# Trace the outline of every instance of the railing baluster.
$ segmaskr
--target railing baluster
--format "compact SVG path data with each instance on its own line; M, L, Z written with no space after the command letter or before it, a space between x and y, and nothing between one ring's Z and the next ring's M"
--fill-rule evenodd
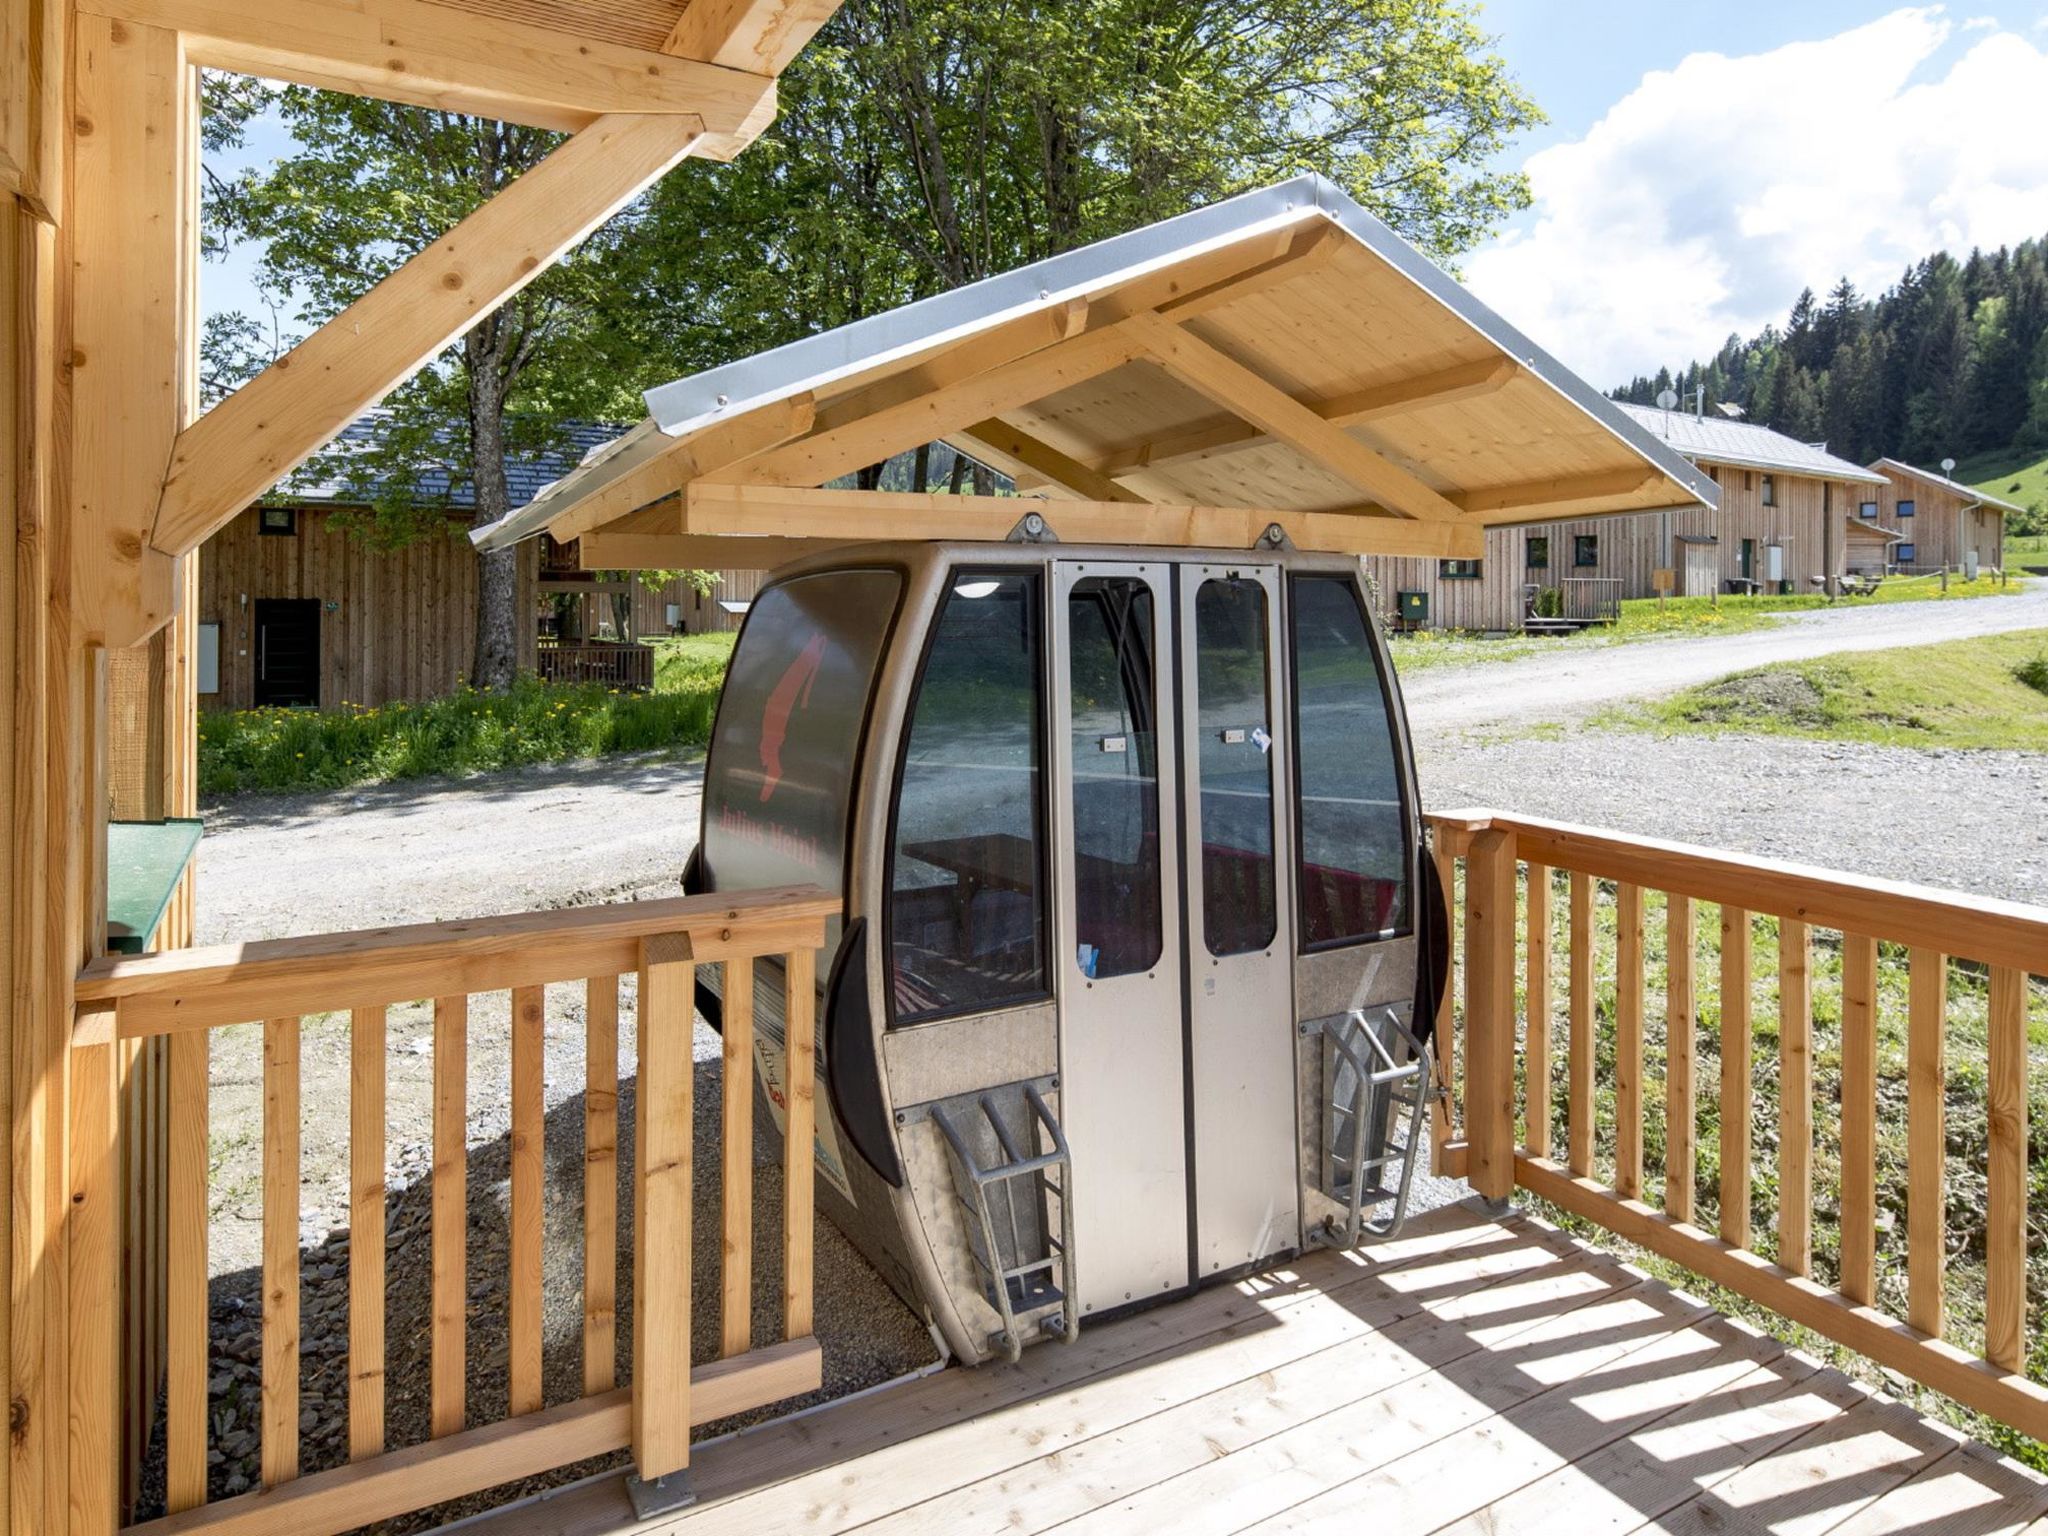
M618 977L589 978L586 988L586 1077L584 1137L584 1228L583 1391L590 1396L612 1390L616 1377L618 1005Z
M264 1488L274 1488L297 1477L299 1454L300 1285L299 1246L301 1156L300 1151L300 1023L296 1017L270 1019L264 1022L261 1364L260 1476Z
M351 1235L349 1269L349 1444L351 1461L380 1455L385 1447L386 1105L387 1011L380 1007L354 1010L351 1020Z
M1752 1020L1750 984L1752 957L1750 914L1746 910L1723 905L1721 912L1720 935L1720 1236L1731 1245L1747 1248L1750 1240Z
M721 1315L722 1353L729 1357L751 1348L753 1213L753 1047L755 962L751 957L729 959L724 963L721 1175L723 1247Z
M1841 1290L1852 1302L1867 1305L1874 1301L1876 1288L1875 1235L1876 1202L1875 1179L1877 1063L1877 943L1872 937L1843 933L1841 1134Z
M1644 903L1642 887L1624 882L1617 887L1616 1046L1616 1191L1627 1199L1639 1198L1642 1190L1643 1164L1643 1125L1642 1102L1644 967Z
M68 1259L64 1280L70 1312L69 1393L70 1434L51 1436L55 1454L69 1458L71 1530L83 1533L113 1532L120 1522L120 1346L121 1342L120 1289L122 1199L121 1180L119 1046L111 1042L73 1048L69 1060Z
M1551 869L1533 862L1527 866L1527 938L1525 996L1526 1031L1525 1102L1525 1142L1532 1156L1547 1157L1551 1154Z
M815 1028L815 953L808 948L790 952L785 960L786 1086L784 1300L785 1338L809 1337L813 1327L813 1228Z
M209 1087L210 1033L194 1032L169 1037L169 1104L166 1299L167 1355L166 1392L166 1510L174 1514L204 1504L207 1494L209 1339L208 1252L209 1198Z
M1923 1333L1939 1338L1945 1330L1945 1137L1945 1028L1947 1004L1947 955L1916 946L1909 952L1908 1129L1908 1323Z
M1575 869L1570 875L1570 914L1568 1088L1568 1140L1570 1172L1582 1178L1591 1175L1594 1143L1594 1075L1595 1059L1593 991L1595 929L1593 917L1593 890L1591 877Z
M1667 1061L1666 1066L1666 1166L1665 1209L1674 1219L1688 1223L1694 1219L1695 1122L1695 1034L1694 911L1692 898L1674 893L1667 895L1666 920L1667 987L1666 994Z
M688 937L664 934L644 940L639 989L634 1266L632 1447L639 1477L650 1483L687 1468L689 1462L691 1310L694 963Z
M461 1431L466 1421L466 1170L467 996L457 994L435 999L433 1051L433 1163L431 1201L431 1303L430 1430L435 1438Z
M1779 1167L1778 1263L1803 1276L1809 1272L1811 1245L1812 1138L1811 941L1809 925L1790 919L1779 919L1780 1148Z
M2027 981L2024 973L2000 965L1991 970L1989 1013L1989 1191L1986 1252L1985 1358L1993 1365L2013 1373L2023 1370L2025 1361L2027 1210Z
M1514 842L1510 834L1488 831L1474 836L1467 857L1465 904L1466 956L1466 1031L1467 1037L1465 1119L1468 1147L1468 1181L1483 1199L1505 1202L1514 1188L1513 1021L1516 907Z
M514 1417L539 1410L542 1404L543 1167L545 1120L544 1052L545 1046L545 990L541 986L514 988L511 1011L511 1099L508 1324L508 1413Z

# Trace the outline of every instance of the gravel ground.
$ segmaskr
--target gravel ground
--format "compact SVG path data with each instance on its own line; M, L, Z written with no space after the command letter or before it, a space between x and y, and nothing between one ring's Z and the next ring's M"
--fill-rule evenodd
M1764 631L1421 673L1405 685L1427 806L1485 805L2023 900L2048 901L2048 757L2014 753L1929 752L1763 738L1657 737L1587 730L1583 718L1613 699L1670 690L1765 661L1901 643L1925 634L1928 610L1908 606L1806 616ZM409 784L336 795L254 798L211 808L199 865L200 942L278 936L673 894L697 825L701 764L659 756L537 768L464 783ZM254 1484L259 1296L260 1035L251 1027L218 1031L214 1057L215 1495ZM304 1378L307 1471L337 1462L345 1407L347 1041L344 1021L313 1019L305 1026ZM424 1437L430 1013L418 1004L390 1014L390 1444ZM472 1417L496 1418L506 1389L501 1286L505 1254L508 1039L505 999L480 996L472 1005L469 1089ZM580 1393L582 999L578 988L553 988L548 999L547 1401ZM818 1223L817 1331L826 1355L826 1396L842 1395L935 1359L930 1336L827 1221ZM1941 609L1943 636L2048 626L2048 582L2022 595ZM756 1147L757 1296L775 1294L781 1177L773 1145ZM697 1224L697 1353L708 1358L717 1317L715 1216ZM716 1116L698 1115L699 1212L717 1211L719 1171ZM631 978L621 1024L620 1169L631 1168ZM698 1021L698 1103L718 1103L717 1041ZM1423 1210L1467 1194L1461 1182L1418 1178L1415 1205ZM621 1183L621 1253L630 1253L631 1190ZM1903 860L1898 807L1921 838ZM621 1317L631 1309L629 1262L620 1274ZM757 1338L774 1337L774 1319L756 1316Z

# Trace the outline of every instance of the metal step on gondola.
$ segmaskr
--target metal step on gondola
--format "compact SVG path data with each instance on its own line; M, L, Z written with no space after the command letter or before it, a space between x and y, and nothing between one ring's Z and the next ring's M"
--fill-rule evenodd
M1433 1078L1429 1047L1412 1032L1394 1007L1351 1011L1304 1025L1322 1038L1322 1190L1345 1214L1329 1217L1310 1236L1319 1247L1351 1248L1367 1237L1381 1241L1396 1235L1405 1219L1416 1163L1425 1144Z
M1071 1341L1078 1335L1078 1300L1071 1273L1073 1219L1070 1199L1071 1156L1059 1122L1044 1099L1044 1091L1058 1086L1056 1077L1006 1085L976 1094L914 1107L903 1119L928 1117L938 1126L948 1151L956 1197L964 1208L971 1253L984 1293L1002 1323L990 1341L1015 1362L1026 1339L1020 1319L1034 1316L1041 1334ZM1047 1151L1024 1150L1042 1144Z

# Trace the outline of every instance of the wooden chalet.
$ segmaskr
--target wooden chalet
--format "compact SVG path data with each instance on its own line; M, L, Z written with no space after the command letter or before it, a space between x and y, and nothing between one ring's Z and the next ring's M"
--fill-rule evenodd
M841 894L780 888L192 948L199 549L416 368L683 157L737 155L773 119L776 77L833 9L829 0L25 0L0 11L0 443L17 528L0 621L5 878L5 1343L11 1430L0 1479L7 1530L72 1536L335 1533L590 1462L603 1477L499 1518L544 1530L851 1528L889 1515L930 1530L1128 1528L1126 1497L1178 1528L1345 1528L1377 1513L1434 1528L1687 1529L2022 1531L2048 1510L2040 1480L1550 1232L1483 1212L1245 1282L977 1373L963 1372L705 1447L696 1507L643 1523L629 1494L669 1489L692 1468L694 1428L819 1389L813 1266L814 958ZM1716 485L1319 182L1294 182L890 318L653 394L651 420L492 536L576 539L584 567L765 567L814 544L880 536L1059 537L1249 549L1266 537L1355 554L1481 559L1488 527L1716 503ZM1480 812L1431 818L1433 866L1459 902L1460 984L1442 1011L1437 1161L1495 1203L1528 1190L2029 1437L2048 1439L2028 1295L2028 1006L2048 965L2048 911ZM218 406L197 399L198 78L202 65L565 129L556 153ZM212 1483L209 1144L230 1130L261 1140L260 1488L231 1494ZM386 1294L389 1009L431 998L431 1277L423 1297ZM502 1069L508 1107L503 1392L473 1393L468 1084ZM789 986L783 1200L755 1233L744 979L780 955ZM819 491L829 478L931 436L970 438L1041 494L1001 502ZM323 1092L348 1103L350 1250L345 1276L301 1275L301 1106ZM1910 1117L1902 1224L1878 1200L1878 944L1912 955ZM584 997L579 1210L545 1212L549 999ZM1985 1169L1987 1325L1965 1335L1946 1322L1945 1163L1967 1154ZM1646 996L1645 910L1689 938L1698 901L1719 907L1718 1082L1693 1026L1711 979L1674 965L1658 1000ZM1692 1115L1670 1116L1673 1176L1661 1191L1643 1177L1645 1118L1718 1092L1725 1125L1710 1231L1696 1219ZM254 1022L262 1026L261 1127L219 1126L209 1109L212 1031ZM347 1287L346 1388L302 1393L301 1289L315 1278ZM1815 1129L1815 944L1842 948L1840 1134ZM1988 1078L1946 1086L1941 1046L1952 961L1988 979ZM693 1105L694 983L722 967L728 1020L720 1102ZM1748 1142L1755 1050L1779 1052L1781 1122L1766 1180ZM692 1358L694 1221L718 1233L717 1336ZM386 1375L395 1303L416 1303L432 1348L420 1381ZM696 1115L718 1116L723 1198L699 1203L692 1166ZM1775 935L1778 1028L1754 1030L1751 940ZM507 998L507 1055L471 1061L471 997ZM385 1409L395 1390L428 1394L428 1438L393 1444ZM619 1045L632 1028L636 1155L621 1167ZM1641 1027L1648 1007L1668 1009L1673 1046L1646 1092ZM581 1290L566 1337L544 1336L543 1286ZM346 1051L302 1050L305 1019L345 1021ZM1988 1114L1944 1130L1952 1093L1983 1094ZM1840 1170L1839 1212L1812 1201L1816 1165ZM343 1426L339 1451L315 1456L307 1426ZM575 1352L570 1390L544 1390L559 1350ZM1551 1104L1552 1056L1570 1061L1568 1104ZM1612 1118L1595 1119L1596 1079L1611 1060Z
M1937 472L1922 469L1885 457L1870 466L1883 482L1860 496L1853 510L1858 523L1890 535L1890 567L1910 571L1944 570L1968 573L2004 568L2004 521L2007 514L2024 511L2020 505L1960 483Z
M1880 491L1882 476L1756 424L1622 404L1619 409L1697 466L1718 488L1718 506L1669 509L1616 521L1565 520L1490 531L1479 561L1374 560L1369 564L1389 611L1405 626L1497 632L1609 621L1622 600L1654 597L1658 570L1672 572L1671 595L1710 596L1723 593L1832 592L1851 564L1852 535L1842 524L1848 512Z

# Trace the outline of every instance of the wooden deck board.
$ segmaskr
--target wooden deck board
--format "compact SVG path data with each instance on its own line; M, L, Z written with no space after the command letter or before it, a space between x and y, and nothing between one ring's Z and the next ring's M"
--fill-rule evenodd
M1312 1254L1272 1274L1084 1331L1074 1344L1033 1348L1019 1365L952 1371L697 1447L691 1461L700 1504L665 1520L636 1525L619 1478L596 1480L466 1527L477 1536L864 1532L876 1536L994 1530L1085 1536L1144 1529L1191 1536L1381 1528L1461 1536L1767 1532L1786 1536L2048 1536L2048 1482L1532 1219L1497 1225L1461 1207L1419 1220L1401 1240L1351 1255Z

